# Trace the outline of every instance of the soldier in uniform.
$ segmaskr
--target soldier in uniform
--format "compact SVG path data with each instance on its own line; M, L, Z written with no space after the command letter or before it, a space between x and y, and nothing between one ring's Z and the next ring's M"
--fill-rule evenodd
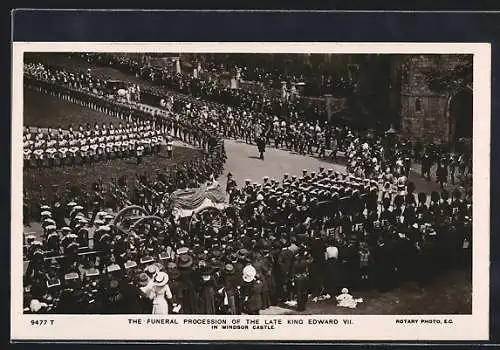
M421 176L426 178L429 182L430 180L430 171L432 163L431 157L429 153L427 147L424 151L424 153L421 160Z
M231 195L232 191L237 187L237 183L236 182L233 178L232 173L229 172L227 176L226 194Z
M260 137L258 137L256 141L257 143L258 150L260 154L260 159L263 160L264 160L265 146L266 145L265 138L263 134L261 134Z
M144 153L144 148L142 140L137 140L136 143L136 153L137 165L142 164L143 157Z
M439 161L436 172L437 181L440 185L441 189L445 188L444 187L444 184L447 183L448 174L448 170L444 160L442 159L443 160Z
M173 156L173 143L171 139L169 138L167 138L167 156L170 158L174 157Z

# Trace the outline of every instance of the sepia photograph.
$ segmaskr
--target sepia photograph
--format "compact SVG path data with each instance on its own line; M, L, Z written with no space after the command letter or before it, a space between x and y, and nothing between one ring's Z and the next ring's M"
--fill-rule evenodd
M22 233L12 237L22 241L22 269L22 309L13 311L25 316L86 315L127 315L127 322L181 324L180 317L237 316L256 315L274 317L276 321L261 323L259 330L277 323L276 316L327 316L319 324L332 325L339 321L333 316L372 315L400 315L393 323L426 323L414 315L426 315L428 323L454 323L448 316L473 314L473 271L474 255L473 220L473 169L473 148L476 119L475 57L473 53L376 53L286 52L194 51L32 50L26 46L21 55L22 166L16 181L22 182ZM238 329L252 325L217 322L219 329Z

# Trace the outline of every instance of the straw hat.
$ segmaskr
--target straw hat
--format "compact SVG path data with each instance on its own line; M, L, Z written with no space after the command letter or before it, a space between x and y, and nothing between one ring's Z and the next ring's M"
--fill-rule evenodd
M255 279L256 275L256 270L252 265L248 265L243 269L242 276L243 280L248 283L248 282L252 282Z
M169 277L167 273L165 272L158 272L153 279L153 281L154 285L158 287L162 287L166 285L168 283Z

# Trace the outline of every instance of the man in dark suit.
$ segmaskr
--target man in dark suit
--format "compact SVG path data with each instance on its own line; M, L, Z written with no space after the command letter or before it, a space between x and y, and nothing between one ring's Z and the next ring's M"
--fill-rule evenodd
M305 311L308 296L307 289L307 283L309 275L308 270L308 260L307 251L299 251L296 255L296 261L293 266L293 270L292 274L295 284L295 291L297 295L297 311Z
M227 178L226 193L230 195L233 189L235 189L237 186L237 184L235 180L233 179L232 174L233 173L228 173Z
M257 144L260 155L260 159L263 160L264 160L265 145L266 143L264 135L260 135L257 140Z
M430 180L430 171L432 163L431 157L427 149L424 152L424 153L421 160L421 176L426 178L429 182Z

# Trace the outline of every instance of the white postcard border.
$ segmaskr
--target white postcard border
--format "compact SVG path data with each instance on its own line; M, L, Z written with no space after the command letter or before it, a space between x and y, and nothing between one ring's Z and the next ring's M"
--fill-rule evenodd
M489 335L489 311L490 179L490 150L491 48L489 43L254 43L69 43L40 43L14 42L12 46L12 103L11 228L11 339L16 340L177 340L216 340L223 341L245 340L288 341L309 340L324 341L347 340L365 341L463 340L487 340ZM424 54L439 53L474 54L473 95L473 218L473 278L472 315L362 315L252 316L186 315L159 317L155 315L23 315L22 310L23 289L22 282L22 173L23 81L23 52L62 52L203 52L302 53L379 53ZM263 329L255 329L255 324L248 324L249 330L232 330L212 329L212 325L185 323L199 320L226 320L227 324L247 324L248 320L258 320ZM147 320L176 320L178 324L150 325ZM417 324L400 324L395 320L416 319ZM303 325L287 325L289 319L303 320ZM331 320L331 325L308 324L322 320ZM46 320L45 324L32 324L31 320ZM422 320L440 320L441 323L422 323ZM141 320L142 324L130 323L130 319Z

